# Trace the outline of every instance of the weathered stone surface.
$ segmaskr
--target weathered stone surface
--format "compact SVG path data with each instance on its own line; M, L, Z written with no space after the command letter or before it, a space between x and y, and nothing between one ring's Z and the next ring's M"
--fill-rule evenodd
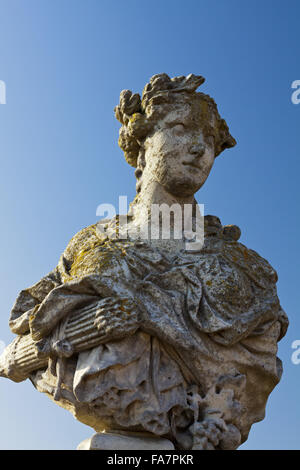
M177 449L235 449L246 440L252 423L263 419L268 396L281 377L281 361L276 357L278 340L285 334L288 322L279 302L276 290L277 274L265 259L239 242L241 231L236 225L223 226L218 216L200 216L194 195L206 181L217 155L235 143L213 100L196 89L205 79L193 75L171 79L165 73L152 77L141 98L127 90L121 93L120 103L115 112L122 125L119 142L128 162L136 168L137 192L126 220L120 216L85 228L72 238L54 270L33 286L20 292L12 311L9 325L17 337L0 358L0 375L18 381L30 378L36 388L73 413L76 418L100 433L81 444L81 448L119 448L134 449L169 442ZM174 209L172 218L153 217L154 204ZM204 223L204 242L188 242L189 235ZM148 433L148 437L133 437L132 432Z

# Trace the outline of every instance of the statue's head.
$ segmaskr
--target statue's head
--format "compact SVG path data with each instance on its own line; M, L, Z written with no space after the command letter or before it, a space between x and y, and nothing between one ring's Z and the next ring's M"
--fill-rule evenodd
M171 78L165 74L159 74L152 77L143 90L142 99L139 94L133 94L128 89L121 92L119 105L115 109L116 118L123 124L120 130L119 144L125 155L126 161L136 169L137 187L138 193L143 185L150 181L155 181L163 186L167 191L175 196L189 196L197 192L207 179L215 159L224 149L232 147L237 143L230 134L226 122L220 117L214 100L205 94L195 91L204 81L204 77L192 75Z

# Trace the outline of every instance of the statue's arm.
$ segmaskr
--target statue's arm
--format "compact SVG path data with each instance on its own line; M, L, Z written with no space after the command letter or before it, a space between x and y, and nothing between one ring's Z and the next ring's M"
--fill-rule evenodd
M42 278L42 279L32 286L20 292L15 302L10 315L9 324L11 331L16 334L21 335L26 334L29 330L29 325L30 317L34 314L34 310L38 307L51 290L61 284L61 277L58 268L55 269Z

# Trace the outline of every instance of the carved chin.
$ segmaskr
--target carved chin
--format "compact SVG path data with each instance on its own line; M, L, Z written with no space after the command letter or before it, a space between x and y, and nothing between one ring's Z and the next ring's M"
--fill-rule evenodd
M168 192L176 196L189 196L195 194L201 187L204 183L206 178L200 178L186 177L184 178L172 179L172 181L166 181L162 184Z

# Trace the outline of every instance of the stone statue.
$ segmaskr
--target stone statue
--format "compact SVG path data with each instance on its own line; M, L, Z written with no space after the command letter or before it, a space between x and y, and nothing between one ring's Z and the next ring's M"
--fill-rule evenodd
M188 221L194 227L198 212L194 194L204 185L218 154L236 144L212 97L195 90L205 81L202 77L193 75L170 78L164 73L152 77L141 96L124 90L114 113L121 124L119 143L128 163L136 168L137 192L121 231L119 216L85 228L73 237L62 255L56 268L34 285L20 293L11 312L9 326L17 336L0 357L0 375L18 382L30 378L35 387L72 413L80 421L92 427L98 433L78 447L85 449L235 449L246 440L252 424L263 419L268 396L280 379L282 372L281 361L276 357L277 343L286 333L288 320L280 305L276 291L277 274L265 259L238 242L241 230L235 225L222 226L217 216L204 216L204 242L199 249L187 249L184 229L179 237L174 237L174 218L170 218L170 238L145 236L145 231L151 224L151 207L163 204L183 208L192 207Z

